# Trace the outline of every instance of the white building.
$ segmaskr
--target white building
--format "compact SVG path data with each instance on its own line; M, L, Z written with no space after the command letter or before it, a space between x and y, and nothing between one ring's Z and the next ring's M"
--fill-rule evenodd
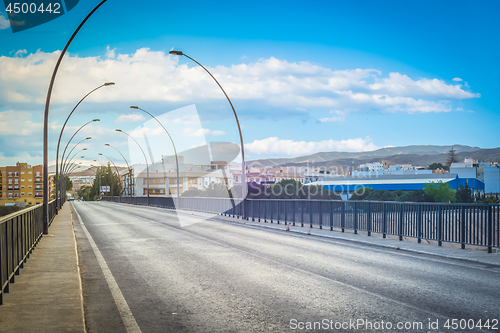
M365 171L372 172L383 171L384 169L384 165L381 163L373 162L375 163L371 163L361 164L360 167L360 171Z
M234 186L233 176L229 171L226 162L219 162L215 161L208 165L202 165L184 164L184 160L183 156L179 156L179 190L180 194L191 189L197 189L202 190L212 183L223 184L229 188ZM149 165L149 196L177 196L177 175L175 158L169 157L164 157L163 162ZM147 195L148 175L148 171L145 164L136 164L131 166L133 186L132 191L135 196L142 196ZM122 174L123 186L126 188L130 177L127 170ZM124 193L128 193L126 189Z

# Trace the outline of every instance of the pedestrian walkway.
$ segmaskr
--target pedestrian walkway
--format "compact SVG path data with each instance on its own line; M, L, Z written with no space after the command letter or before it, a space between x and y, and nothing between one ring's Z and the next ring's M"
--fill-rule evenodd
M80 277L77 262L77 255L75 239L73 228L70 203L66 203L63 208L55 218L49 229L49 234L43 236L24 266L19 275L15 277L15 283L11 284L9 293L4 295L4 305L0 305L0 332L49 332L53 333L64 332L85 332L84 325Z

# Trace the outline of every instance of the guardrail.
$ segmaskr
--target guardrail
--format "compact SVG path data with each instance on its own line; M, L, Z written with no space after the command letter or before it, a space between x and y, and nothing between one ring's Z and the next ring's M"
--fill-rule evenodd
M337 229L343 232L347 230L366 232L369 237L373 233L382 234L384 238L388 235L398 236L402 242L403 237L416 238L419 243L423 240L436 241L440 247L444 242L461 244L462 250L467 245L487 247L489 254L493 248L500 248L500 205L476 204L407 203L389 202L310 200L279 200L245 199L245 218L253 221L290 224L322 229L327 227L331 230ZM181 198L178 204L176 198L164 197L150 197L150 205L161 207L200 211L242 217L242 204L240 199L210 198ZM122 203L146 205L146 197L122 197ZM105 197L101 200L118 202L118 197Z
M23 268L24 264L42 236L43 230L43 206L41 204L0 218L0 305L3 305L3 297L4 293L8 293L10 284L15 282L15 276L19 274L19 270ZM49 201L49 227L56 214L55 205L55 200Z

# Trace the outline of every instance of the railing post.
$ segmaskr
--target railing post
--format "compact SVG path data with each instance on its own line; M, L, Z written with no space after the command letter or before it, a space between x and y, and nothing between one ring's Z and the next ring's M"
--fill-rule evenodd
M354 214L354 234L357 234L358 228L358 217L357 204L358 203L354 202L354 209L353 207L354 211L353 210Z
M488 205L488 215L487 220L488 236L487 241L488 253L492 253L493 239L493 226L492 209L492 205Z
M312 202L310 199L309 201L309 220L310 228L314 227L313 226L312 224L313 218L312 206Z
M342 202L341 211L341 231L344 232L345 232L345 208L347 204L347 200L346 202Z
M461 249L465 249L466 237L466 225L465 210L465 206L462 205L461 210L461 240L460 238L461 245Z
M277 203L277 224L280 224L280 200L278 200Z
M267 223L267 201L268 200L264 201L264 222Z
M398 233L400 242L401 241L403 241L403 219L404 215L403 210L404 208L402 202L400 205L400 211Z
M285 212L284 224L287 225L288 215L287 205L287 201L285 199L284 204L284 214Z
M297 201L295 200L293 200L293 218L292 225L295 226L296 214L296 208L297 204L296 206Z
M368 203L368 207L367 224L367 232L368 236L371 236L372 222L371 209L371 205L372 204Z
M421 243L423 231L422 224L422 205L420 204L418 204L418 219L417 223L418 233L418 243Z
M304 209L305 203L304 205L304 200L301 200L301 227L304 227Z
M382 203L383 211L383 217L382 226L383 238L386 238L387 234L387 207L386 203Z
M438 208L438 246L442 246L442 242L443 226L443 212L442 205L439 205Z
M334 202L332 200L330 203L330 222L329 220L330 227L330 231L333 231L333 207Z
M323 207L322 203L323 203L322 201L318 201L319 210L318 208L319 214L319 229L322 229L323 221Z

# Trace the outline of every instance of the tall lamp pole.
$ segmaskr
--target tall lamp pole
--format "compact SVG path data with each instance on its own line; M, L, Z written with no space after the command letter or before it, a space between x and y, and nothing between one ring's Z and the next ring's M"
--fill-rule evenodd
M228 101L233 111L237 125L239 133L241 146L242 162L242 218L244 219L246 218L245 211L246 185L246 176L245 167L244 150L244 146L241 129L237 114L233 105L231 101L226 93L220 84L212 74L202 65L198 62L192 58L188 56L181 51L171 50L169 54L181 56L185 56L197 64L205 70L213 79L217 84L224 94Z
M121 155L125 162L129 171L129 178L128 176L129 184L129 193L131 197L133 192L130 189L132 184L131 182L132 172L128 162L121 152L116 148L113 146L109 144L106 144L104 145L110 147L114 149Z
M181 204L180 203L179 198L180 197L179 182L180 178L179 177L179 168L178 157L174 141L169 133L160 121L150 113L143 109L137 106L130 106L130 108L134 109L138 109L146 113L156 120L168 135L172 143L174 151L175 158L176 160L177 180L177 205Z
M147 174L147 203L148 207L150 203L149 182L150 184L149 175L149 170L147 158L142 148L136 140L131 136L127 133L119 129L114 130L125 134L130 138L137 144L144 156L146 162Z
M43 234L48 234L48 218L49 220L48 203L49 196L48 189L48 127L49 109L52 91L56 76L61 62L68 48L78 32L85 23L98 8L108 0L102 0L85 18L80 24L69 39L60 55L53 71L47 94L45 106L44 117L43 146L43 188L44 186L43 195Z
M69 119L76 109L83 101L88 96L95 91L101 88L101 87L114 85L114 83L112 82L107 82L109 83L105 83L86 94L75 106L66 119L61 129L58 141L56 152L56 180L58 177L58 171L59 153L59 149L62 136L66 125ZM59 208L57 204L58 190L58 185L56 182L56 213L58 209Z

